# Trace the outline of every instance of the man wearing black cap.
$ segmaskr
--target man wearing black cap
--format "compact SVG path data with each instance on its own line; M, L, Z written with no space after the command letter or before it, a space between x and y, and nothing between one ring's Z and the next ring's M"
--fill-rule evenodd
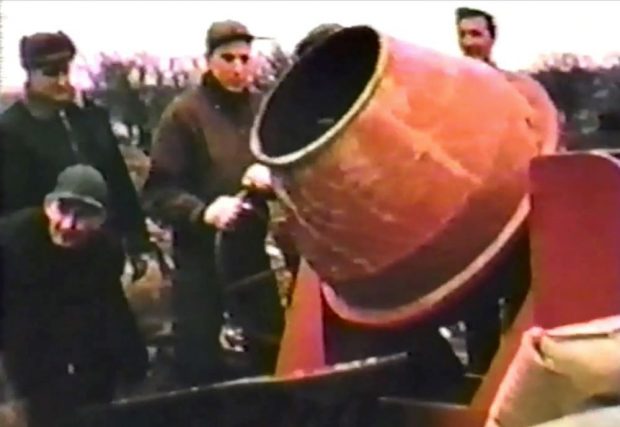
M2 258L3 316L2 320L4 361L10 382L20 398L25 399L30 427L64 426L79 406L110 401L119 380L134 382L144 378L148 362L146 349L122 289L120 278L125 264L121 242L102 227L107 219L108 189L103 176L91 166L75 165L66 169L58 176L56 188L45 197L42 207L24 208L0 219L0 247Z
M208 71L203 76L201 85L181 95L168 106L154 135L151 172L145 188L148 205L153 215L173 225L177 276L173 288L173 309L176 321L175 331L176 341L175 351L180 379L189 383L216 381L224 376L223 359L219 338L225 304L221 284L217 281L214 248L216 230L227 230L236 225L236 230L225 238L226 277L230 281L269 269L269 260L265 252L266 221L247 214L249 204L245 198L238 196L242 180L259 192L268 189L269 174L265 167L255 164L249 146L249 136L260 94L251 91L253 75L251 42L255 39L243 24L233 21L215 22L208 30L206 43ZM261 283L245 293L241 299L245 301L242 316L251 320L252 328L259 334L270 336L276 344L282 328L282 314L275 285ZM253 356L254 368L260 372L272 371L278 346L256 340L249 343L249 351ZM255 197L254 210L263 210L266 204L260 197Z
M69 71L76 49L71 39L63 33L54 33L39 33L22 38L20 45L21 62L27 74L24 97L12 105L0 115L0 130L3 135L0 145L0 155L2 159L2 170L0 186L0 216L25 207L39 205L51 188L58 173L69 165L81 162L93 165L104 175L110 188L110 223L124 238L133 260L137 260L150 249L143 214L134 188L109 123L107 112L99 107L80 108L74 103L75 91L69 80ZM145 264L136 262L133 266Z

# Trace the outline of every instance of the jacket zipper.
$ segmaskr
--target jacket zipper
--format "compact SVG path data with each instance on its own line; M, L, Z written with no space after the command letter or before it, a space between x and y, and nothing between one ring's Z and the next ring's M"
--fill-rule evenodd
M64 127L68 135L69 140L72 151L75 157L77 162L84 162L83 156L79 148L77 140L76 141L74 130L69 121L65 109L60 110L59 114Z

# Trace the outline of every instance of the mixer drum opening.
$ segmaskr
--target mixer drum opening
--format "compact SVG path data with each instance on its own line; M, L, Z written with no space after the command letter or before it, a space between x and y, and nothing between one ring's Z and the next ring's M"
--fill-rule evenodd
M336 33L301 59L289 72L268 101L263 112L258 134L261 147L261 152L264 156L274 158L303 153L305 148L322 137L341 120L363 94L375 72L381 46L379 33L368 27L355 27Z

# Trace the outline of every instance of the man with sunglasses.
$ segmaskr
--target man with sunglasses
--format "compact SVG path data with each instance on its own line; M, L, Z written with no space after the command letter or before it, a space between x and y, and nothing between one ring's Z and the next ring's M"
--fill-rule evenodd
M223 21L212 24L208 31L206 40L208 69L199 86L188 91L173 101L163 114L153 139L151 172L145 188L147 203L153 215L171 224L174 229L174 255L176 259L177 275L172 289L176 339L175 354L180 381L192 384L221 380L226 371L219 339L225 305L222 285L217 279L214 245L216 230L236 229L225 238L226 280L235 280L269 269L269 259L265 251L266 222L248 213L249 201L238 195L243 178L259 191L267 189L269 176L264 167L255 164L249 146L250 131L261 94L254 91L255 68L252 59L252 41L256 39L241 22ZM253 329L266 336L271 336L275 345L256 341L248 343L248 351L252 356L253 372L269 373L274 368L283 317L275 284L261 283L245 292L241 298L235 298L235 303L244 300L242 317L252 320ZM264 211L266 204L260 197L254 197L253 211Z
M136 271L142 272L146 263L145 255L150 251L144 216L134 187L118 147L118 143L112 132L106 110L96 106L80 108L75 104L75 90L69 79L70 66L77 51L72 40L62 32L54 33L39 33L22 38L20 45L21 63L27 74L24 96L0 115L0 128L3 137L0 143L0 153L2 160L2 170L0 186L0 216L25 207L39 205L53 184L58 173L66 167L80 162L93 165L105 176L110 188L110 225L122 235Z
M0 241L3 297L2 318L4 361L8 377L18 397L25 400L30 427L64 426L80 406L111 401L119 381L136 382L144 378L148 364L146 349L122 288L120 279L124 266L124 255L120 240L103 226L107 220L108 189L103 176L91 166L75 165L66 169L58 176L56 188L45 196L41 206L21 209L0 219Z

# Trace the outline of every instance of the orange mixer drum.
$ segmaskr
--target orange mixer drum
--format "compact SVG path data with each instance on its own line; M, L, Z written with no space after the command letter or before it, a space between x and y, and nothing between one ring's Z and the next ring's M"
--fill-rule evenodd
M273 169L276 180L276 191L288 215L287 226L299 250L324 282L323 295L331 309L345 320L366 325L384 326L424 319L475 287L481 276L506 247L528 214L527 171L531 158L555 150L558 140L556 111L542 88L528 77L504 73L475 60L448 56L387 37L367 26L347 28L335 34L299 61L284 77L264 103L253 130L251 145L256 158Z

